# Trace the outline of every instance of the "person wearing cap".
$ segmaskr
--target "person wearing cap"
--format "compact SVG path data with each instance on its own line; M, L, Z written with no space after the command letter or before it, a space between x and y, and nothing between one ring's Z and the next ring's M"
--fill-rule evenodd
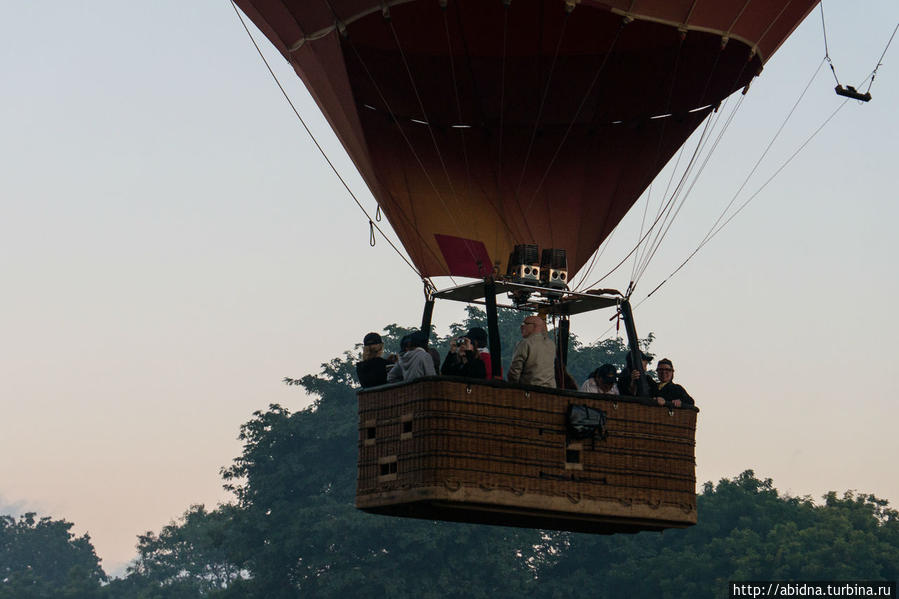
M416 331L404 338L404 342L401 347L402 351L397 362L387 375L387 382L410 381L425 376L434 376L436 372L433 359L425 348L428 340L426 334L420 331Z
M645 380L647 388L647 393L646 397L655 397L657 388L657 383L646 374L647 368L653 358L645 353L641 352L642 362L642 371L637 369L632 366L631 352L626 355L626 364L625 368L619 376L617 385L620 394L632 396L636 397L640 395L638 381L641 377Z
M616 381L617 375L617 370L614 365L606 363L597 368L581 386L579 390L586 393L592 393L610 395L620 395Z
M356 373L358 381L363 388L367 388L376 386L386 384L388 371L389 361L383 358L383 344L381 336L378 333L372 332L364 336L363 342L362 361L356 363Z
M556 388L555 369L556 346L548 334L545 321L538 316L532 315L525 318L521 326L522 339L517 345L513 353L508 375L508 382Z
M674 370L672 360L665 358L658 361L656 371L659 378L658 389L656 393L656 400L659 405L669 405L674 407L691 406L695 405L694 400L680 384L673 383Z

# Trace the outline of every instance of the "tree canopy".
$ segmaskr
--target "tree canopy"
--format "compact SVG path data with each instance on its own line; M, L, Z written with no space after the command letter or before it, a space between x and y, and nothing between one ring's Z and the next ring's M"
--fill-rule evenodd
M32 516L0 519L0 597L109 597L134 599L343 597L573 597L723 597L729 580L898 579L899 575L899 515L886 501L867 494L830 492L821 502L779 494L770 479L759 479L752 470L702 486L698 499L699 524L686 530L605 536L417 520L367 514L354 509L358 429L354 374L355 352L350 350L322 365L321 372L286 381L303 388L313 400L308 407L293 412L278 404L258 411L239 430L244 450L220 474L235 500L212 510L192 505L176 523L138 537L139 555L124 577L104 585L105 577L87 537L73 538L69 523ZM574 340L570 361L587 372L601 362L622 363L626 349L620 340L585 346ZM445 346L449 338L480 324L476 310L435 343ZM393 350L407 328L386 326L385 345ZM519 319L501 316L504 338L516 339Z

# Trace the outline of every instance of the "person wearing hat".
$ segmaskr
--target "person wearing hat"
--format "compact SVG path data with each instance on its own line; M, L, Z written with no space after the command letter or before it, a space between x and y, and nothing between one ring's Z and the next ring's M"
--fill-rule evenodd
M357 378L361 386L365 388L386 384L388 371L389 361L383 358L383 344L381 336L378 333L372 332L364 336L363 342L362 361L356 363L356 372Z
M674 370L672 360L665 358L658 361L656 371L659 378L658 390L656 393L656 400L659 405L670 405L674 407L681 407L687 405L692 406L696 404L693 399L681 385L673 383Z
M633 396L635 397L640 395L638 381L641 377L645 380L648 392L647 397L655 397L657 389L657 383L645 373L653 357L641 351L642 363L642 371L637 369L632 366L632 361L631 354L629 351L626 357L626 364L625 368L620 375L617 383L620 394Z
M616 381L617 375L617 370L614 365L606 363L597 368L581 386L579 390L586 393L592 393L610 395L620 395Z
M417 331L405 337L401 349L403 350L399 357L397 362L387 375L387 382L410 381L425 376L437 375L433 359L425 348L428 340L426 334L421 331Z

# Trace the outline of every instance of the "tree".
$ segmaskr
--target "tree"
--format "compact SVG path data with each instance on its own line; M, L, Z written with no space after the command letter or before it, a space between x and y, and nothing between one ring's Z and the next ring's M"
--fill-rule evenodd
M87 534L77 537L71 531L73 524L64 520L54 520L49 517L37 518L35 513L29 512L16 519L10 516L0 516L0 599L62 598L77 599L96 597L107 578Z
M827 494L823 504L779 494L770 479L758 479L750 469L733 478L705 484L698 498L699 524L684 530L604 536L413 520L366 514L354 508L358 432L353 351L323 364L320 373L286 381L301 387L314 399L309 407L294 413L277 404L256 412L240 431L244 451L222 473L226 487L234 493L235 501L210 513L197 505L159 533L140 536L141 555L124 580L111 583L112 596L140 599L179 599L183 597L430 597L546 597L597 596L720 597L730 581L756 579L896 579L899 574L899 515L883 500L859 493ZM571 364L621 363L626 349L620 341L582 345L574 339L570 355ZM449 336L433 339L438 346L471 327L483 325L482 313L470 309L467 320L453 326ZM517 340L519 317L501 316L502 339ZM399 338L411 329L389 324L383 336L387 347L396 349Z

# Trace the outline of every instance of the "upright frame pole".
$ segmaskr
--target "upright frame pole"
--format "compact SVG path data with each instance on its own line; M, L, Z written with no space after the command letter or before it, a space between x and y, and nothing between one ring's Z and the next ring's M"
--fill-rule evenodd
M640 371L641 375L637 380L637 395L644 397L649 396L649 390L644 369L643 368L642 352L639 346L639 341L635 326L631 307L628 300L624 298L619 305L620 311L625 324L625 328L628 339L629 352L633 368Z
M485 305L487 316L489 346L491 361L491 374L493 378L501 378L502 374L502 354L498 323L495 280L491 276L484 279Z

